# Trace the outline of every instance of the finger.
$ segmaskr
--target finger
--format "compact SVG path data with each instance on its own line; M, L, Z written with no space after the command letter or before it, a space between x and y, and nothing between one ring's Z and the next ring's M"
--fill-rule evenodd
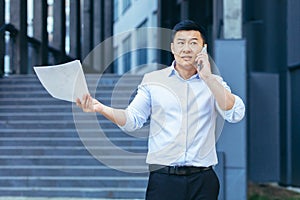
M81 102L82 109L84 107L85 103L85 96L83 96Z
M88 107L89 103L89 98L90 98L89 94L86 94L85 97L85 106Z
M196 57L207 58L208 56L208 54L204 53L200 53L196 55L198 56Z
M87 101L87 108L91 108L92 104L92 102L91 104L92 100L91 96L86 97L88 98Z
M197 54L196 59L195 57L195 61L198 65L201 60L202 58L203 60L203 56L201 54Z
M195 60L198 62L196 63L204 62L208 61L208 56L204 54L201 54L197 56Z
M81 99L81 103L83 104L85 100L85 95L83 95Z
M77 106L81 106L81 102L79 98L76 99L76 104Z
M197 56L195 60L197 64L197 65L201 65L203 61L203 57L201 56Z

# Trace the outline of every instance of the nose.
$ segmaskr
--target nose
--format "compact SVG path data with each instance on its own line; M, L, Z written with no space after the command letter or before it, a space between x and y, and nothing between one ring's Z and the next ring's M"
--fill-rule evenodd
M182 49L183 52L190 52L191 50L191 49L188 43L185 43L185 44Z

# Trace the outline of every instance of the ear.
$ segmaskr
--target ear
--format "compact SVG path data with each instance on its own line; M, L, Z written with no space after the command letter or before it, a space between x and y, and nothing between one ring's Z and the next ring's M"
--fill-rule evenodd
M172 41L171 46L171 51L174 55L174 43Z

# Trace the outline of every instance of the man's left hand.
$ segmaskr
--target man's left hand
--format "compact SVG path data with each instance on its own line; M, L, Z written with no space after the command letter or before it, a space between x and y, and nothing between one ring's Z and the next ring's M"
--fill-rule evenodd
M198 66L195 66L196 69L201 78L205 79L209 77L212 73L211 74L211 69L209 59L208 53L205 51L201 51L201 52L197 54L195 61L197 65Z

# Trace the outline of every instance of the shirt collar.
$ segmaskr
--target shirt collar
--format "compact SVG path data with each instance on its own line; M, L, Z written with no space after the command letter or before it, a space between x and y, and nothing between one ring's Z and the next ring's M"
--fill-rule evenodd
M182 79L182 78L178 73L175 68L176 62L175 60L174 60L171 65L170 67L170 71L168 77L170 77L174 75L178 76L177 77ZM187 80L191 80L195 78L197 79L201 79L200 78L198 73L194 75Z

